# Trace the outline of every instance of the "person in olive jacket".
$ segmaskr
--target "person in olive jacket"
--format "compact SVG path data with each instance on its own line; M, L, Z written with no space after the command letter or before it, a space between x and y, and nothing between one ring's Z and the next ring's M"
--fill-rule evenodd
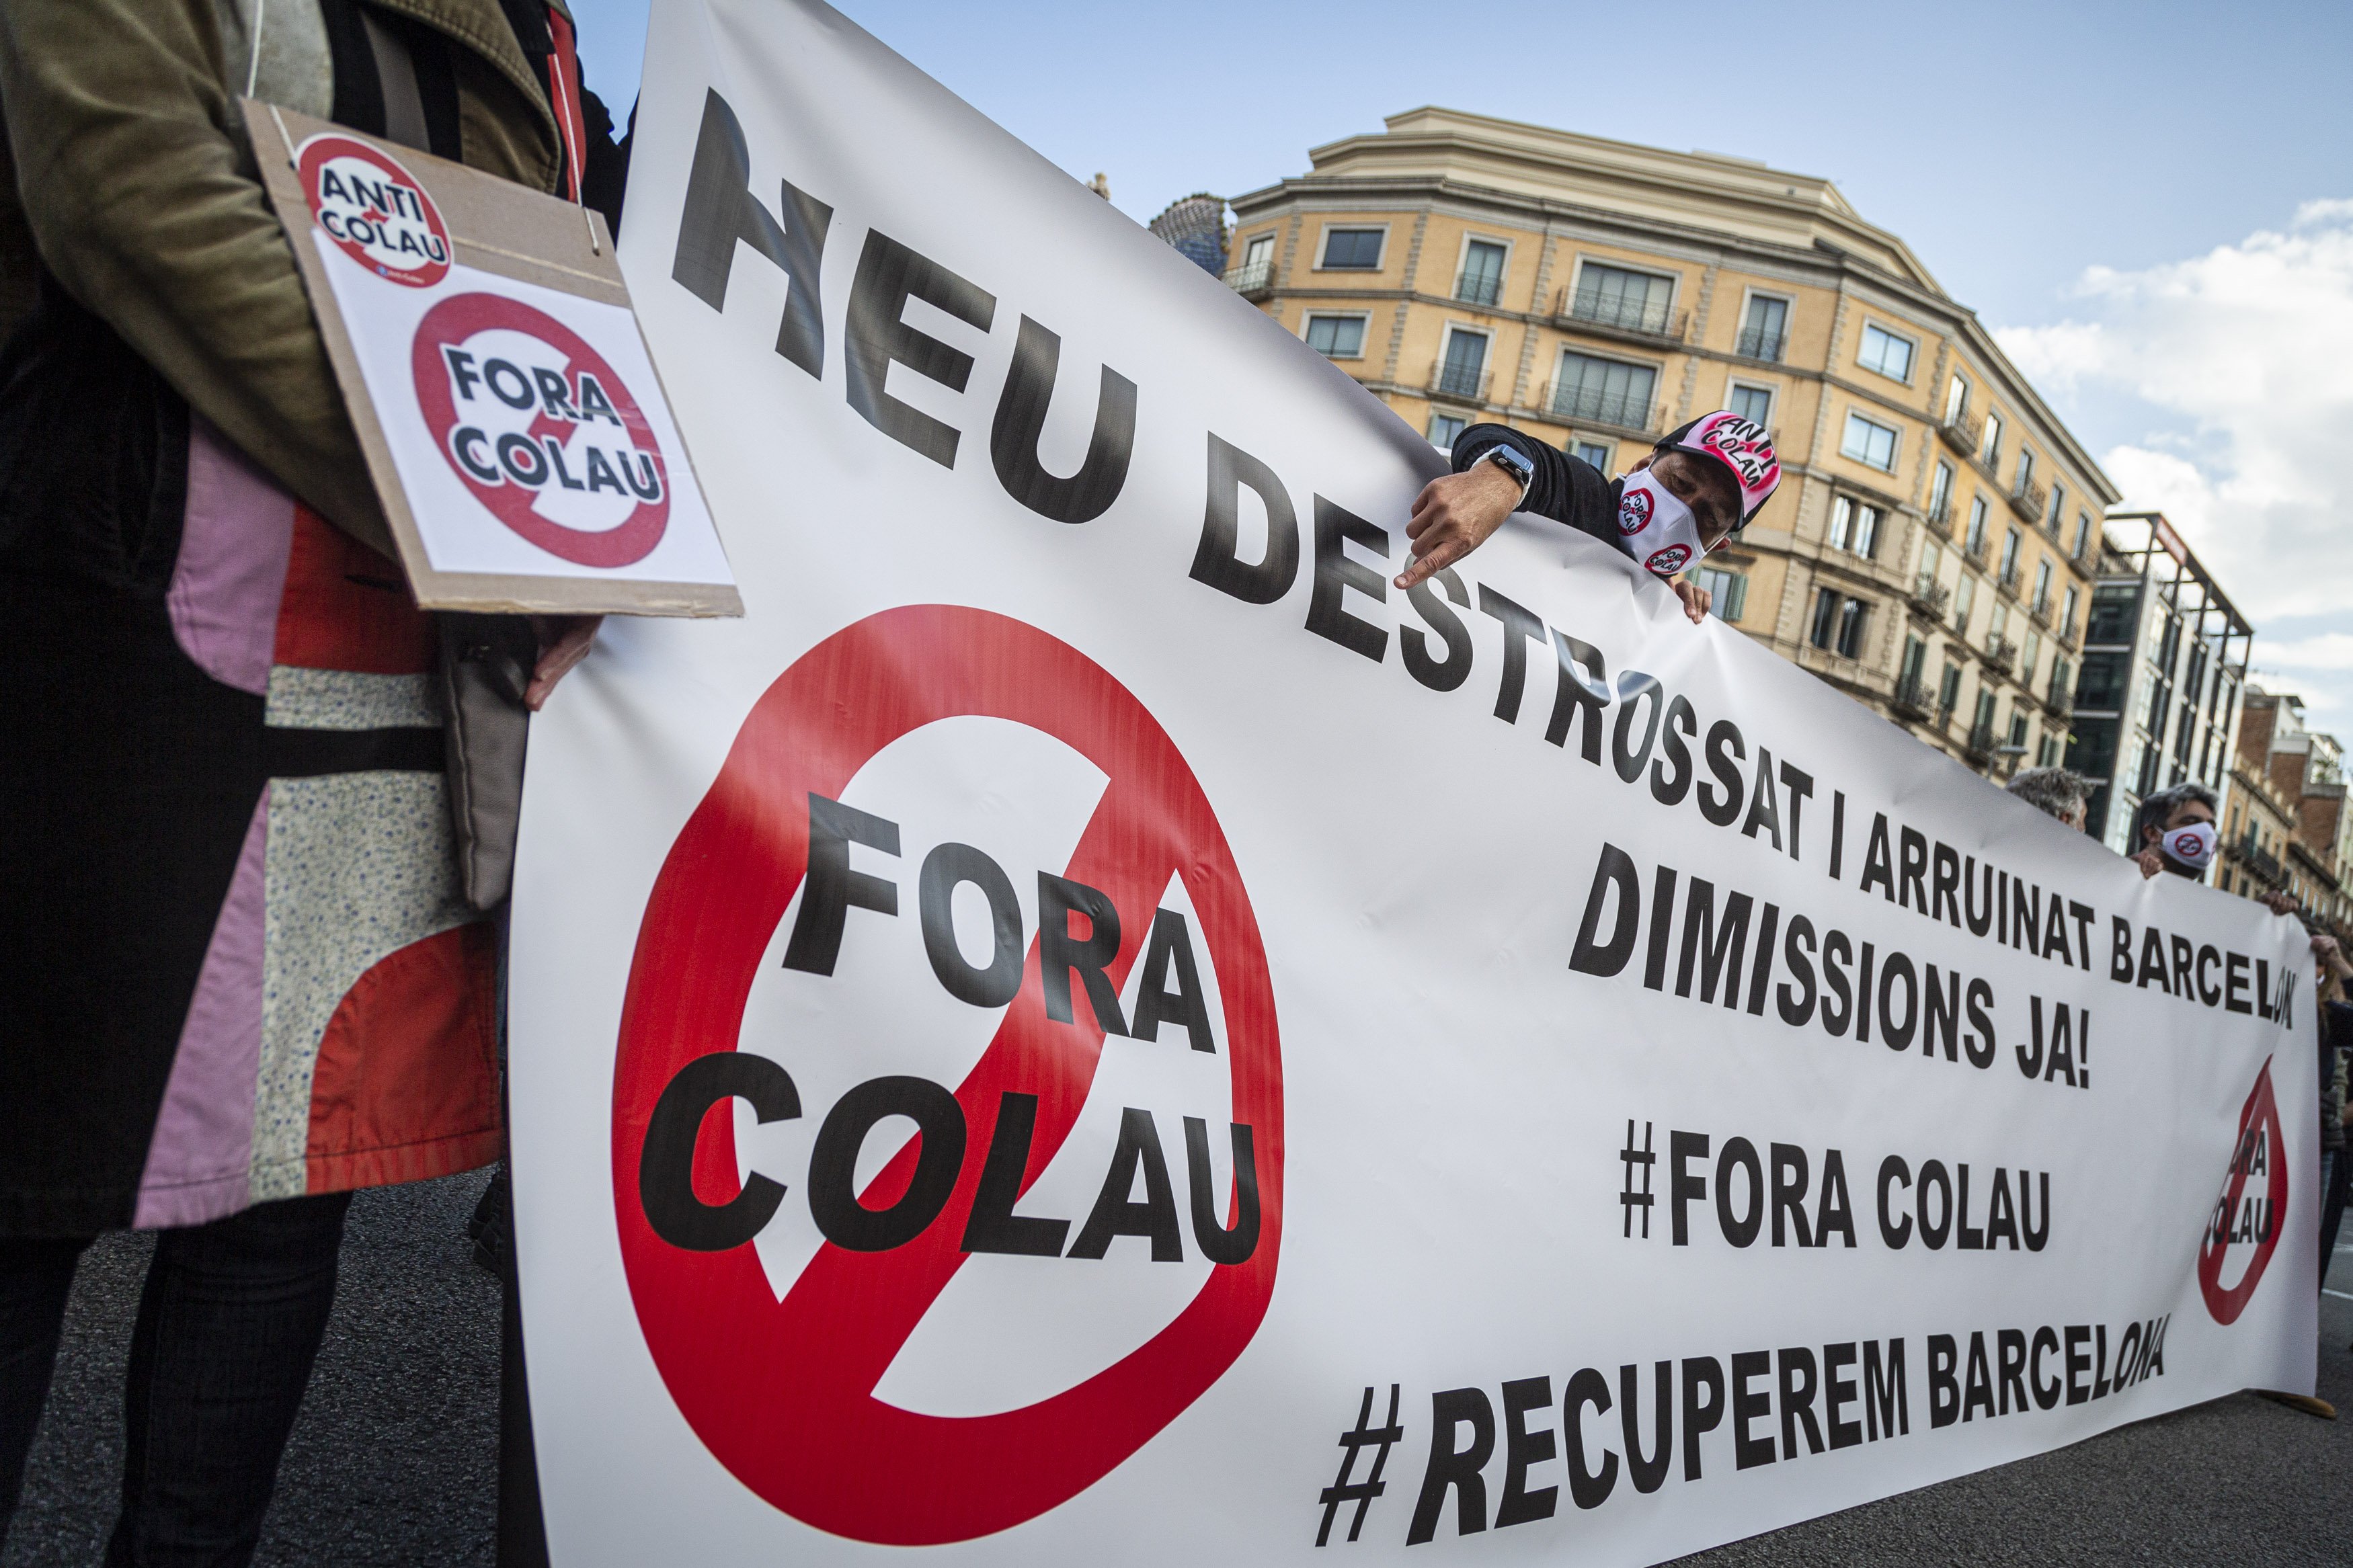
M568 14L534 0L0 0L0 1531L13 1515L79 1256L96 1235L127 1226L158 1232L131 1348L122 1500L107 1561L240 1563L249 1559L328 1313L350 1192L480 1167L501 1150L492 925L462 885L445 777L436 628L407 591L284 234L264 195L243 132L235 100L248 94L577 200L612 151L580 89ZM587 648L593 621L546 624L528 686L533 706Z

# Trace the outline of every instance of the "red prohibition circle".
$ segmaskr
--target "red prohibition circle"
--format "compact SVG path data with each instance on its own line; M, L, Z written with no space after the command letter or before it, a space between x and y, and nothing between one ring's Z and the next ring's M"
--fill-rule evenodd
M412 343L412 374L425 423L446 460L472 495L508 528L533 544L574 564L607 570L633 564L651 552L666 532L672 492L666 466L651 427L629 389L595 349L560 321L527 304L504 296L478 292L452 296L434 305L418 324ZM443 351L489 330L508 330L537 339L564 355L567 384L575 384L579 373L593 373L605 390L635 452L650 465L660 492L653 500L640 500L625 521L607 531L578 530L554 521L535 510L540 491L518 483L487 483L461 464L450 440L459 418ZM528 431L534 442L565 436L568 426L543 411Z
M1622 534L1629 535L1641 531L1651 520L1653 510L1652 499L1647 491L1630 489L1622 495L1617 521Z
M448 230L428 192L396 159L371 144L345 136L323 132L304 142L295 160L302 189L315 223L345 255L376 276L406 287L426 288L440 282L449 269L451 252ZM377 226L396 217L425 227L427 253L413 265L396 265L377 256L345 226L345 206L332 204L322 190L322 174L329 162L348 158L365 162L384 175L394 189L395 205L415 205L415 214L387 213L378 205L365 215Z
M912 1546L964 1541L1016 1526L1075 1497L1122 1463L1213 1385L1252 1339L1271 1300L1280 1248L1283 1176L1282 1086L1275 1005L1262 942L1230 847L1189 765L1148 710L1107 671L1030 625L976 608L920 605L881 612L832 635L785 671L752 709L717 778L672 845L644 912L623 1009L614 1090L613 1172L620 1247L642 1332L675 1404L704 1444L739 1480L776 1507L818 1529L869 1542ZM875 1254L823 1246L780 1303L751 1245L709 1254L673 1247L655 1235L640 1205L638 1172L649 1121L664 1086L692 1058L734 1048L754 974L807 867L808 794L836 798L870 757L921 726L963 714L1000 717L1056 736L1092 761L1109 781L1065 874L1107 893L1121 910L1153 909L1173 874L1182 877L1218 968L1236 1120L1253 1127L1261 1216L1259 1246L1242 1264L1218 1266L1187 1309L1145 1344L1080 1384L1023 1408L974 1418L925 1415L882 1404L871 1391L965 1257L958 1248L1003 1089L1039 1096L1030 1170L1044 1171L1084 1105L1103 1041L1091 1016L1069 1025L1045 1017L1036 952L988 1049L955 1092L969 1126L966 1158L947 1206L913 1243ZM735 1171L728 1118L705 1122L697 1172ZM874 1181L864 1202L886 1202L911 1180L917 1150L911 1142ZM1117 986L1139 956L1150 921L1127 920L1111 978Z
M2210 1221L2201 1244L2197 1270L2200 1286L2210 1313L2219 1324L2229 1326L2244 1311L2286 1227L2289 1183L2284 1144L2267 1058L2242 1110L2224 1192ZM2266 1193L2270 1219L2268 1233L2258 1243L2241 1281L2225 1290L2219 1282L2232 1229L2249 1175L2250 1132L2260 1131L2268 1165Z
M1645 563L1647 569L1657 574L1667 574L1680 570L1691 558L1692 552L1687 545L1678 543L1666 546L1651 554Z

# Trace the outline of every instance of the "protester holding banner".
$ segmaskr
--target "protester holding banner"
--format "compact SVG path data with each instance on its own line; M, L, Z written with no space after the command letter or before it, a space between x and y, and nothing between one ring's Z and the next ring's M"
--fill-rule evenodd
M461 880L447 790L437 629L407 594L280 221L267 203L232 104L247 94L577 198L588 148L568 15L522 0L441 0L428 24L348 0L112 2L0 12L0 97L16 177L0 216L0 1004L12 1030L0 1082L0 1531L13 1514L79 1255L98 1233L125 1226L159 1230L131 1353L123 1500L108 1560L242 1563L250 1557L330 1308L349 1192L480 1167L500 1152L492 925ZM586 650L587 628L565 626L520 670L535 700Z
M1591 465L1500 425L1476 425L1462 431L1451 447L1454 473L1431 481L1418 497L1408 530L1414 560L1394 583L1408 589L1477 549L1516 510L1559 521L1616 549L1669 582L1695 624L1710 606L1708 591L1677 575L1753 519L1778 486L1780 470L1765 430L1728 411L1717 411L1672 430L1628 476L1610 481Z
M2133 857L2146 879L2163 871L2201 881L2218 847L2217 798L2212 790L2192 780L2145 797L2136 817L2136 838L2141 847Z

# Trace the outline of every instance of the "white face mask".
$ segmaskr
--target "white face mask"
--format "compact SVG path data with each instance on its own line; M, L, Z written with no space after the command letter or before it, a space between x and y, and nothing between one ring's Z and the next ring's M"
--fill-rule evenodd
M2212 861L2219 836L2213 823L2193 823L2160 835L2159 843L2164 855L2177 863L2200 872L2204 871Z
M1693 510L1657 479L1653 471L1646 468L1625 476L1616 521L1624 542L1635 559L1648 570L1663 578L1673 576L1705 552Z

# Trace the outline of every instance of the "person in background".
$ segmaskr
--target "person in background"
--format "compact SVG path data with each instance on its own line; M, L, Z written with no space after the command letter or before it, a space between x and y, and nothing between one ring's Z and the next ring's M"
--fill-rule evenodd
M1717 411L1671 431L1630 473L1613 482L1592 466L1506 426L1484 423L1463 429L1451 446L1452 472L1429 483L1415 501L1407 529L1413 558L1394 584L1409 590L1480 547L1514 511L1526 510L1568 525L1637 562L1672 588L1695 625L1706 616L1710 594L1680 574L1751 521L1778 487L1780 470L1769 438L1761 427L1729 411Z
M2007 792L2022 799L2077 832L2084 831L2090 784L2083 776L2060 766L2023 770L2009 782Z
M258 163L235 100L248 95L576 201L596 184L568 12L543 0L83 0L0 3L0 1536L13 1519L80 1254L103 1231L156 1232L129 1352L120 1504L106 1562L236 1565L250 1561L331 1309L351 1192L479 1168L500 1152L493 920L469 895L444 773L453 748L438 684L447 640L408 592L284 231L258 179ZM513 697L534 708L587 650L596 625L583 616L522 626Z
M2214 857L2219 840L2216 794L2206 785L2191 781L2149 795L2143 800L2136 818L2135 842L2141 846L2132 857L2147 879L2166 872L2201 881Z

